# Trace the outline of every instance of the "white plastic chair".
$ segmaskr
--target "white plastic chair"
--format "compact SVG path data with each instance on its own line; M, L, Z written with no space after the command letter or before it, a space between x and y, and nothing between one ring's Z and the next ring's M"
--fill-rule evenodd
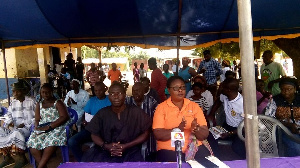
M292 134L287 127L284 126L281 122L274 118L269 116L263 115L258 115L258 126L259 140L260 156L263 158L275 157L279 157L279 149L281 150L282 149L281 144L277 144L277 142L281 140L281 136L277 135L280 131L281 130L291 139L296 142L300 144L300 138L297 137ZM244 134L243 136L244 121L242 121L238 127L238 134L239 138L245 141ZM280 139L275 139L278 137Z

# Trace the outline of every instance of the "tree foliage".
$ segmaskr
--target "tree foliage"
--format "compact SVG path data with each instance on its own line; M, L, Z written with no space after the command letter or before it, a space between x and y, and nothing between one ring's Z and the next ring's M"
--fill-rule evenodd
M94 48L93 48L86 46L82 46L81 49L81 51L83 59L90 58L99 58L99 52Z
M101 51L101 54L102 58L124 58L124 57L128 58L129 64L130 66L132 62L132 60L143 60L148 59L151 57L145 51L141 51L138 53L133 53L129 51L135 51L135 46L124 46L123 48L120 46L114 45L112 46L105 47L89 46L84 46L81 48L83 57L84 59L87 58L99 58L99 51Z
M240 52L238 43L232 42L230 43L218 43L209 47L203 47L194 49L192 55L203 57L203 51L208 50L210 50L213 58L219 58L233 60L239 58L239 54Z
M230 42L232 43L218 43L209 47L202 47L194 49L192 55L197 56L203 57L203 54L202 54L204 50L210 50L213 58L219 58L231 60L240 59L240 54L239 43L235 42ZM274 52L272 53L279 52L283 52L283 56L287 56L282 50L275 45L273 41L263 39L261 40L260 41L260 57L265 50L270 50Z

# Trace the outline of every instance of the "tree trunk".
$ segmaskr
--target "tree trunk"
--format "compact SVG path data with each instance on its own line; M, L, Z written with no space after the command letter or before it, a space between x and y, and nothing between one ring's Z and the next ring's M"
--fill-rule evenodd
M288 39L281 38L273 41L276 45L286 53L293 61L293 66L294 76L298 78L296 79L300 79L300 58L299 60L300 52L300 38Z

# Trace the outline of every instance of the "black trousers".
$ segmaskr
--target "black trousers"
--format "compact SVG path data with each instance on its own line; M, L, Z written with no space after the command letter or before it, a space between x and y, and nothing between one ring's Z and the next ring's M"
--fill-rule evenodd
M227 139L232 140L232 145L231 147L234 152L241 157L243 158L241 159L246 159L246 155L245 142L240 139L237 134L236 134L232 136ZM229 126L226 122L223 124L223 128L224 128L229 131L233 131L237 129L237 128Z

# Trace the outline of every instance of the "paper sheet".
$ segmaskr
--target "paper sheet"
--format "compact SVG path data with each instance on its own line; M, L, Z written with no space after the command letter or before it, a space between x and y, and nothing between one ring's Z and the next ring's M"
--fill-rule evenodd
M205 168L205 167L195 160L190 160L186 161L192 168Z
M221 135L222 134L228 132L227 130L220 126L215 126L217 127L213 127L209 128L210 133L211 132L215 139L218 139Z
M231 168L223 162L218 159L217 157L213 156L207 156L209 157L204 157L216 165L220 168Z
M85 120L88 122L90 122L93 117L93 115L86 113L85 114Z

